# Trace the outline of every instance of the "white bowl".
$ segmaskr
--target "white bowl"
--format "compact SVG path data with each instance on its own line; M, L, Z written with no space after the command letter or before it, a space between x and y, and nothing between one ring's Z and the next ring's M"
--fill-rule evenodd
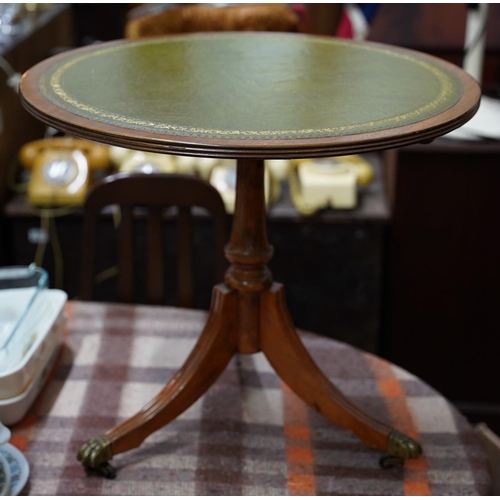
M7 425L14 425L24 418L29 409L43 388L57 360L60 349L64 328L64 322L58 330L58 334L53 340L53 344L48 347L47 352L47 358L42 361L40 370L36 372L33 378L24 391L12 398L0 400L0 420Z

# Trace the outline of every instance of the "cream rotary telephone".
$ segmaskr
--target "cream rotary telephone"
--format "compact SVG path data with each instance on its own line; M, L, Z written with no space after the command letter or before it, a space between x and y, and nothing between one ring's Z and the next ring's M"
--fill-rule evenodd
M224 202L226 212L230 214L234 213L236 197L236 162L233 160L223 160L217 165L212 168L209 180L212 185L219 191ZM265 170L264 185L264 189L266 205L268 207L279 199L280 193L280 184L278 179L272 175L270 169L266 166Z
M363 157L356 156L344 156L332 158L325 158L295 161L289 177L292 201L299 212L305 215L310 215L321 209L329 207L336 209L354 209L357 204L357 190L358 186L364 187L370 184L374 175L373 168Z

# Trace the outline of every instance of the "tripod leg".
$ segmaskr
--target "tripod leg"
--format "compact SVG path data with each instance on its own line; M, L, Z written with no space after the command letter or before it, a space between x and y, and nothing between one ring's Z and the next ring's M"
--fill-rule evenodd
M369 446L388 452L392 456L402 459L415 458L421 455L421 447L416 441L396 431L389 426L373 418L349 400L319 369L303 345L290 318L286 304L282 285L274 283L270 290L263 293L261 305L261 348L277 373L288 386L311 407L335 424L354 433Z
M135 415L97 438L92 439L81 447L77 457L85 466L101 470L103 464L117 454L139 446L150 434L167 424L192 405L215 381L224 370L235 352L237 344L236 313L236 293L224 285L218 285L213 289L212 306L205 328L193 350L184 364L159 394Z

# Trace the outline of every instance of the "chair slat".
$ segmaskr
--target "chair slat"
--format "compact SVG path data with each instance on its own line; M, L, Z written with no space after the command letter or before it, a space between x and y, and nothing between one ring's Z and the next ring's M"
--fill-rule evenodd
M118 266L117 289L115 300L130 303L135 299L134 282L133 220L132 211L135 206L153 208L148 224L148 256L146 274L148 285L146 300L150 303L163 303L165 294L164 283L159 281L164 277L164 267L162 246L161 211L168 206L177 206L179 210L178 217L178 305L185 307L194 307L194 272L192 260L192 220L190 207L197 206L202 207L209 211L214 219L216 257L214 261L217 281L222 280L224 272L228 265L223 254L223 249L227 239L227 218L222 198L215 188L205 181L191 176L172 174L130 174L120 173L107 177L92 187L88 194L85 204L85 214L93 214L84 232L82 268L80 294L82 299L87 300L92 298L94 282L97 220L100 213L104 207L116 204L122 206L121 223L118 229Z
M147 273L147 300L149 304L160 305L164 303L164 285L163 281L164 271L163 245L162 230L162 209L159 207L152 207L149 209L148 228L148 250Z
M82 300L92 300L93 296L96 253L96 246L97 214L94 212L90 211L85 214L83 232L82 257L82 262L80 272L80 285L79 298Z
M192 230L191 212L190 207L178 207L179 212L178 217L178 297L178 305L181 307L194 307L194 296L192 260L192 250L191 246Z
M119 302L134 303L134 290L133 285L134 263L133 240L133 230L132 207L128 205L121 205L121 220L118 232L118 256L117 260L118 266L117 289L117 299Z

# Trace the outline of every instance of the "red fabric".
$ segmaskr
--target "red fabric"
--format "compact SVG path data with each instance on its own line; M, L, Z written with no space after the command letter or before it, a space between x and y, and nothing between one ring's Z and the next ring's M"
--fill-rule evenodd
M346 14L345 12L342 12L336 36L343 38L353 39L354 35L351 22L349 18Z

